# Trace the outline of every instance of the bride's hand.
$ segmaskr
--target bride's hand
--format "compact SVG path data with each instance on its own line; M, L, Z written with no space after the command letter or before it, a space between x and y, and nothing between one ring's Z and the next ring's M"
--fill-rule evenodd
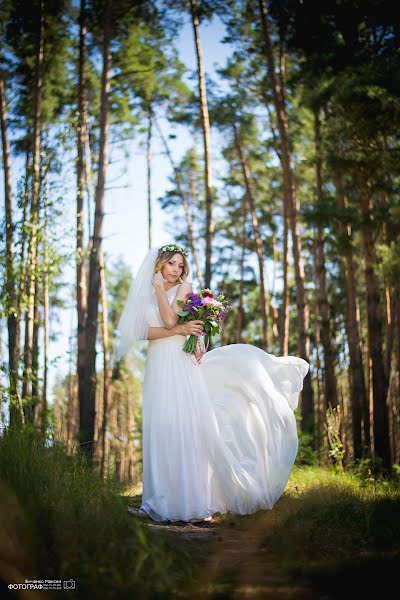
M193 320L186 323L182 324L179 325L180 329L182 335L194 335L200 333L202 333L204 325L204 323L200 320Z
M164 283L168 282L167 281L163 276L161 272L160 271L156 273L155 273L152 280L152 283L154 287L160 287L164 288Z

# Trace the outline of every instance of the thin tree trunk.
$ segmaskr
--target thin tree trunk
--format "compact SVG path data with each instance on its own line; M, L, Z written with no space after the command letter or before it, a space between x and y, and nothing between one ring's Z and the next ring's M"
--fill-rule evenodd
M350 361L349 370L350 393L351 397L352 427L354 458L361 458L363 454L361 428L362 420L364 424L364 443L366 447L370 447L370 414L364 372L360 335L359 317L357 307L356 273L354 261L350 227L342 223L340 227L340 233L343 240L344 255L346 304L346 327ZM341 175L337 170L333 172L338 208L343 212L346 207L344 187Z
M283 356L287 356L289 352L289 254L288 250L289 234L288 203L284 197L283 216L284 235L283 240L283 293L281 313L281 336L280 341L281 353Z
M294 184L294 179L291 164L291 156L289 143L288 122L283 97L279 90L275 72L273 51L270 37L265 0L259 0L259 9L263 34L265 53L271 90L277 118L278 127L285 202L288 207L288 213L292 236L292 247L295 271L297 308L298 314L298 328L299 350L300 356L309 363L310 344L309 335L309 307L307 301L304 283L304 269L301 254L301 240L298 227L296 190ZM303 430L312 433L314 429L314 417L313 396L310 370L304 380L302 399L302 408L301 425Z
M397 342L395 361L395 385L397 402L393 403L394 416L393 414L394 422L393 428L394 428L396 443L395 445L396 449L396 453L394 456L394 463L398 464L400 460L400 451L399 453L400 446L399 442L400 424L400 412L399 408L400 388L400 308L396 311L396 320L395 324L396 336L396 344ZM400 307L400 287L399 285L396 290L397 298L397 306Z
M106 440L108 425L108 421L111 393L111 377L112 371L110 367L109 352L108 324L107 303L104 256L102 251L100 251L100 278L101 294L102 316L101 323L102 331L103 353L103 409L101 433L102 438L101 469L101 474L104 475L104 470L107 463L106 446Z
M7 117L7 112L5 94L4 81L0 77L0 112L2 143L4 182L5 220L6 258L5 281L5 290L7 302L8 355L9 371L10 405L10 420L11 424L21 424L22 420L18 395L18 358L17 335L17 326L18 318L16 284L15 261L14 233L13 212L13 203L11 177L11 171L10 148L8 136Z
M265 284L264 271L264 257L262 241L260 231L259 223L256 211L255 201L252 190L250 170L246 159L244 155L236 125L233 124L234 143L241 166L252 222L256 245L256 249L259 266L260 288L260 308L262 323L262 330L263 350L268 351L268 322L269 306Z
M243 343L242 335L244 324L244 309L243 305L244 289L244 270L245 258L246 236L247 203L247 193L245 193L242 202L242 221L241 244L240 272L239 285L239 305L237 314L236 331L236 343Z
M316 297L315 299L314 311L315 343L315 350L316 356L315 367L316 377L317 399L315 405L316 438L315 448L318 448L321 437L322 429L321 425L323 421L320 413L325 414L326 410L326 404L324 394L321 389L321 370L320 349L321 341L319 311L319 305ZM315 240L312 246L314 260L314 264L316 264L317 258L317 252ZM323 409L321 412L321 406Z
M79 406L83 406L85 402L85 375L86 353L86 327L87 305L87 276L85 266L84 215L84 190L89 188L89 177L86 181L88 159L86 143L88 138L87 131L86 71L86 37L87 33L86 18L86 7L85 0L81 0L79 23L80 29L78 74L79 80L78 100L79 104L78 108L79 114L78 118L77 145L78 154L77 159L77 201L76 224L76 288L77 310L77 371Z
M278 310L273 301L273 297L275 293L276 276L277 270L278 259L278 255L276 239L276 233L274 229L272 229L272 236L273 258L273 268L271 289L269 305L269 315L271 319L272 328L272 332L274 340L280 340L280 335L279 330L280 326Z
M331 340L330 323L330 308L328 299L325 260L324 239L323 227L320 222L317 227L316 238L316 260L317 300L319 307L321 339L324 355L324 375L325 397L326 408L338 406L337 387L334 366L334 353ZM320 129L320 122L318 110L316 110L314 116L315 149L316 159L316 183L317 201L321 206L323 202L322 178L321 136Z
M74 446L74 433L76 432L75 421L76 414L75 407L74 384L73 365L74 361L73 358L74 354L73 350L74 346L74 336L73 315L71 314L70 332L69 339L69 351L68 370L66 391L67 391L66 421L65 430L63 433L63 437L66 441L68 449L72 449Z
M203 286L203 278L199 264L197 248L195 241L192 218L191 216L189 203L181 183L180 173L174 162L168 145L159 125L158 121L155 117L154 120L155 124L162 141L164 148L169 160L174 173L176 187L179 195L182 201L186 222L188 232L189 242L195 267L196 276L201 289Z
M47 234L48 228L47 199L47 189L45 189L44 200L44 213L43 236L43 259L44 263L43 268L43 300L44 320L43 324L44 330L43 367L43 383L41 401L41 429L44 434L47 430L48 420L47 409L48 411L47 400L48 372L49 329L49 279L48 275L49 267L48 244Z
M32 356L32 395L30 404L27 407L30 413L26 413L27 419L38 424L38 411L36 410L39 400L39 386L38 382L39 362L39 326L40 322L39 301L39 281L36 275L35 305L34 308L34 322L33 333Z
M151 173L152 153L151 149L152 131L153 118L152 113L152 108L151 103L149 103L148 112L148 124L147 147L147 193L148 215L148 247L150 250L152 243L152 210L151 201L152 197L151 190Z
M371 206L371 200L367 182L362 175L359 179L361 195L361 206L364 219L362 227L363 245L365 260L365 274L367 309L368 334L369 348L372 364L373 410L373 427L375 455L381 458L385 469L389 472L391 464L387 396L388 380L384 362L383 349L383 329L379 283L375 272L376 256L375 244L370 214Z
M30 222L31 228L29 240L29 250L28 255L29 269L28 299L24 356L24 367L22 397L30 397L30 382L32 374L33 346L34 312L35 298L36 276L37 238L40 185L40 160L41 148L42 114L43 78L44 56L44 1L40 0L39 7L39 29L38 44L36 54L36 69L34 99L34 118L32 163L33 167L33 180ZM27 414L33 416L33 411L29 409Z
M206 89L204 68L199 33L199 22L195 0L190 0L192 21L196 51L198 70L198 83L200 107L201 120L203 135L204 153L205 189L206 211L206 232L205 236L206 246L205 279L205 287L209 288L211 284L211 270L212 240L214 232L214 225L212 217L213 204L212 187L211 154L210 128Z
M388 379L388 386L390 385L392 366L393 351L394 347L395 327L395 317L396 313L400 308L397 304L397 296L396 289L391 291L389 287L385 286L386 313L386 343L385 364L385 368Z
M23 298L27 290L27 267L28 259L25 258L26 246L28 235L29 226L28 221L28 210L31 166L30 161L30 153L28 149L26 159L25 178L23 202L22 225L18 278L17 305L16 336L16 351L17 359L15 375L16 375L16 405L10 407L10 423L25 421L25 416L23 410L21 397L18 386L19 374L18 370L20 358L21 324L22 318L22 306ZM15 417L15 411L19 414Z
M103 48L103 69L101 95L99 154L98 174L95 197L95 217L90 258L86 330L85 399L80 406L80 438L81 450L87 454L91 460L93 456L93 449L95 418L96 384L96 347L99 297L100 289L100 257L104 208L105 176L106 178L109 124L109 103L111 60L111 11L112 1L108 0L105 9L105 14Z

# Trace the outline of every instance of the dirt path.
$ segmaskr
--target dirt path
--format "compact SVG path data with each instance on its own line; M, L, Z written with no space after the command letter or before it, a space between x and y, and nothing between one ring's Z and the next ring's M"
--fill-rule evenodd
M167 535L190 555L193 565L197 565L194 573L195 583L179 592L179 598L200 600L211 598L220 600L232 598L236 600L247 598L257 599L304 600L313 600L320 597L304 583L292 580L283 573L277 560L273 560L261 542L257 520L253 520L251 529L242 530L235 521L214 517L213 522L194 524L182 522L163 524L144 519L153 536L161 532Z

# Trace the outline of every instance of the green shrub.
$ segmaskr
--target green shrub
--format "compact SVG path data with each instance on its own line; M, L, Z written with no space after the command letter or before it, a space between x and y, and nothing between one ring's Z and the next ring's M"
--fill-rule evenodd
M305 432L299 431L298 435L299 441L299 445L298 452L296 458L296 465L312 465L316 464L317 460L317 456L314 449L314 441L313 436Z

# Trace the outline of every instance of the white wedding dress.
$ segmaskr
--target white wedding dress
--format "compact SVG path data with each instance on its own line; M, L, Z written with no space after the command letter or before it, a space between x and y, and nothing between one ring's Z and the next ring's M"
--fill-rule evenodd
M309 364L297 357L275 357L252 345L246 344L235 344L213 349L204 354L200 365L196 365L191 356L182 351L186 336L176 335L149 342L143 386L142 406L143 478L142 508L155 521L174 521L208 517L216 512L246 514L262 509L270 509L283 493L292 469L298 449L298 438L294 412ZM154 293L152 305L148 307L147 320L151 327L164 327ZM167 291L170 304L174 301L178 286Z

